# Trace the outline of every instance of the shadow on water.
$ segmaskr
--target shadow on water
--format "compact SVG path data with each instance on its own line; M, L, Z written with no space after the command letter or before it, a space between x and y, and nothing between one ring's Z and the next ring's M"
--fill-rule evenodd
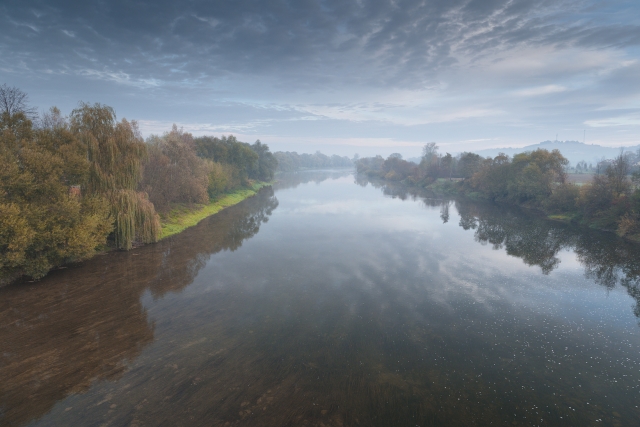
M496 250L504 250L508 255L522 259L524 263L530 266L538 266L545 275L550 273L560 265L559 252L567 250L575 252L579 261L583 267L585 277L608 289L622 286L635 301L634 314L640 319L640 245L620 238L610 233L581 228L553 221L522 209L485 202L479 202L461 198L455 200L443 198L413 187L370 180L358 176L355 181L362 186L371 185L381 190L385 195L393 198L419 200L429 207L439 207L443 224L449 221L449 207L454 205L460 217L459 226L466 230L474 230L475 240L482 244L490 244Z
M0 290L0 425L17 426L38 418L50 411L55 403L71 394L86 392L95 381L119 379L127 367L154 339L154 325L149 323L146 311L141 302L141 295L148 289L156 299L169 292L179 292L190 283L212 254L225 250L235 251L246 240L258 233L261 223L266 222L278 203L271 188L264 188L256 196L203 221L198 226L172 238L128 252L111 252L69 268L55 271L38 283L17 283Z

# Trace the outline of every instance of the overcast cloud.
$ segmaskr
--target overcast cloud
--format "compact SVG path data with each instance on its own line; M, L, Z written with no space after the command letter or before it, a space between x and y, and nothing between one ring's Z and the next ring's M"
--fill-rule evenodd
M197 134L234 134L250 142L258 138L277 149L348 154L388 154L396 150L408 156L419 154L422 144L434 140L449 152L499 146L518 146L555 138L581 140L585 129L588 142L611 146L640 144L640 5L637 1L453 0L416 0L166 1L100 1L96 2L5 0L0 7L0 81L27 91L33 103L43 109L55 104L68 113L80 100L113 105L119 116L139 120L144 134L163 132L174 122Z

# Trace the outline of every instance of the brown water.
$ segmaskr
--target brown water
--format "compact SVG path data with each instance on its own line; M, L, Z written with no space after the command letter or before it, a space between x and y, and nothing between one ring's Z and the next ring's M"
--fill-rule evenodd
M640 411L639 247L605 234L574 229L520 212L472 202L453 202L411 193L400 187L380 187L355 180L348 172L311 172L284 176L274 190L268 189L171 239L128 252L113 252L53 273L38 283L23 283L0 289L0 426L297 426L638 425Z

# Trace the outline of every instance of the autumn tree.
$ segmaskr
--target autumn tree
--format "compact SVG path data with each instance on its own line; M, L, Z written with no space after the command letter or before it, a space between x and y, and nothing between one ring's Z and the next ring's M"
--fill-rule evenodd
M30 121L23 112L16 112L11 115L5 113L0 121L0 211L0 276L11 279L17 275L23 274L36 278L42 277L52 268L67 262L88 258L94 253L97 246L104 243L112 228L108 218L109 212L105 199L98 195L82 196L69 190L74 186L84 186L88 181L90 166L84 145L62 120L53 128L33 129ZM15 132L17 123L22 131ZM13 127L7 125L7 121L11 122Z
M168 211L173 203L207 203L209 199L208 192L209 179L208 175L213 171L214 166L209 162L197 156L195 144L192 135L173 125L173 129L162 136L152 136L147 139L148 157L145 163L143 178L140 183L140 188L149 194L149 199L159 211L164 212Z
M142 176L142 163L147 154L146 147L138 130L136 122L130 122L125 119L117 123L114 110L110 107L99 104L80 103L79 107L72 111L70 118L71 129L85 146L87 158L90 164L87 183L84 190L88 196L100 196L107 199L110 209L110 219L114 226L113 239L117 248L130 249L135 241L148 242L156 241L160 234L160 222L153 205L145 193L137 191L138 184Z

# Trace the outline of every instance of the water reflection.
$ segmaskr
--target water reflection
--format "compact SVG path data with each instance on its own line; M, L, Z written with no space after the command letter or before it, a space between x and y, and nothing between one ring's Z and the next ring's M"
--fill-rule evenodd
M617 237L613 234L573 227L569 225L552 221L521 209L465 199L452 200L439 197L419 189L398 184L373 181L358 176L355 181L362 186L371 185L382 190L385 195L394 198L420 200L427 206L440 208L440 216L444 224L449 221L449 208L453 203L460 217L459 226L466 230L474 230L475 240L482 244L490 244L496 250L504 250L508 255L520 258L529 266L539 266L543 274L548 274L560 266L559 252L568 250L575 252L584 269L584 276L611 290L618 285L624 287L635 302L633 313L640 318L640 245Z
M351 169L338 169L336 170L313 170L297 172L290 172L276 176L276 182L273 189L277 190L294 189L300 185L312 182L316 184L319 184L327 180L333 180L344 177L349 176L353 173Z
M574 254L556 251L576 235L569 227L519 215L516 211L494 221L490 207L463 205L398 189L389 190L392 197L417 200L413 204L382 197L377 189L354 186L350 177L315 174L298 174L290 185L283 176L277 202L272 195L250 215L221 216L164 244L96 263L95 272L131 268L149 263L137 284L134 272L111 277L130 284L144 303L136 309L153 335L154 341L121 365L127 369L105 381L95 381L82 393L63 396L49 412L29 425L193 426L374 426L567 425L628 425L640 417L637 405L640 337L625 294L614 289L606 300L601 288L565 267ZM548 242L531 242L534 233L550 234L549 225L558 228ZM269 218L252 240L234 239L234 226L248 236ZM528 267L505 251L523 256L529 245ZM112 311L122 310L117 299L109 301ZM68 290L87 285L69 280ZM18 383L27 399L29 383ZM18 301L25 296L17 292L9 296ZM15 387L3 389L3 397L11 394Z
M38 283L19 283L0 290L0 425L22 425L49 412L55 403L70 394L86 392L95 381L119 379L130 364L154 339L154 329L141 302L141 295L148 289L157 298L170 291L177 292L190 284L211 254L226 250L234 251L258 232L261 224L266 222L278 203L271 188L265 188L256 196L225 210L181 235L131 252L116 252L103 255L82 264L54 272Z

